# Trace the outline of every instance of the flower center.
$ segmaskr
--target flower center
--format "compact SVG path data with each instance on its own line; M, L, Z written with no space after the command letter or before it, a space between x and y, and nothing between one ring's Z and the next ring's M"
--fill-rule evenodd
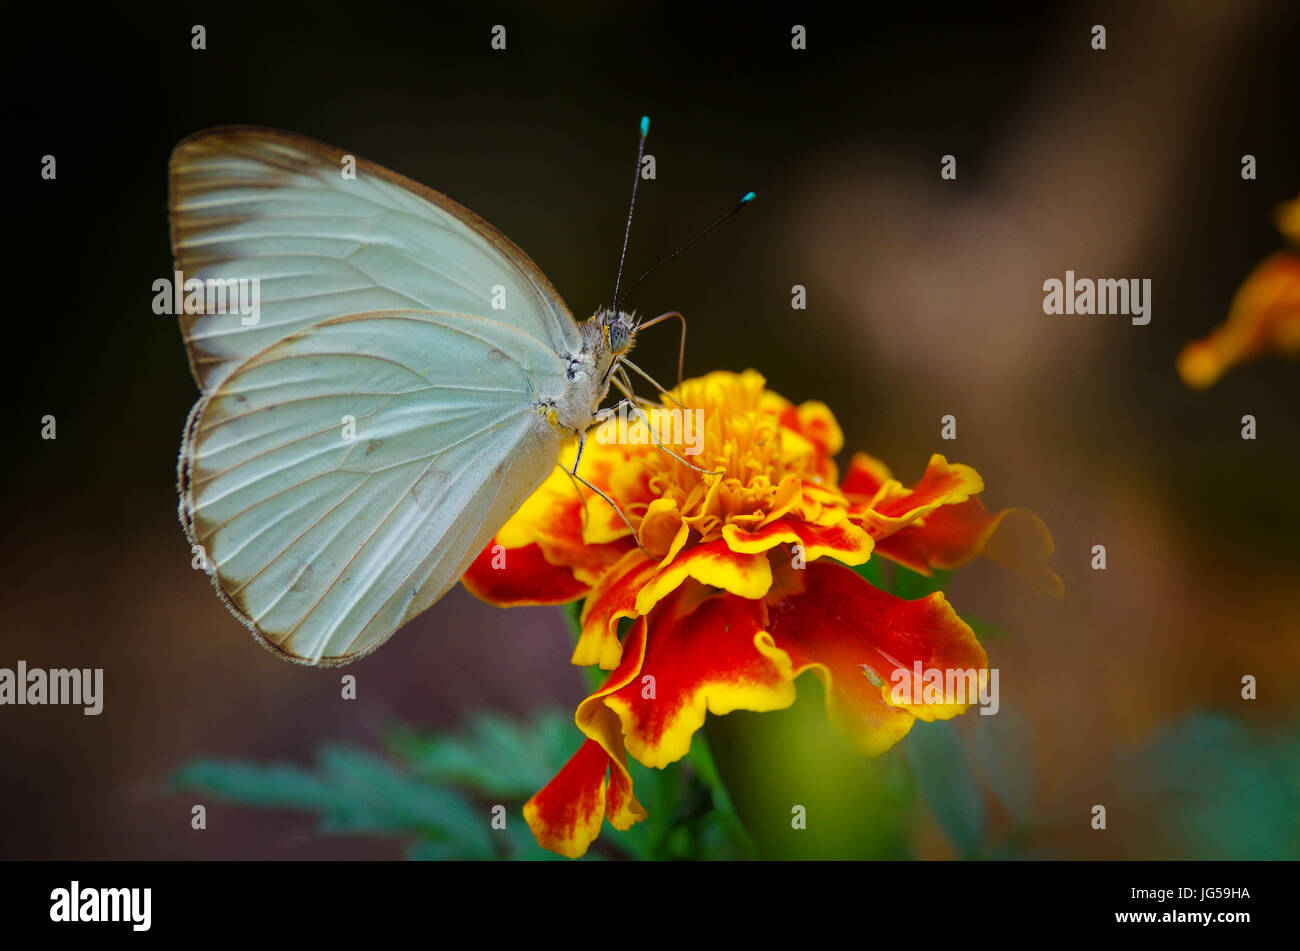
M652 444L640 458L643 467L632 477L644 488L634 496L641 501L648 497L671 504L632 501L631 512L643 520L673 511L672 530L683 521L707 541L719 536L723 525L731 522L754 527L776 512L789 509L799 499L803 482L821 483L817 447L797 433L783 427L773 407L764 405L764 379L755 371L742 374L719 373L685 382L671 394L682 404L682 428L657 427L663 446L691 464L687 465ZM678 406L665 397L664 405L675 411Z

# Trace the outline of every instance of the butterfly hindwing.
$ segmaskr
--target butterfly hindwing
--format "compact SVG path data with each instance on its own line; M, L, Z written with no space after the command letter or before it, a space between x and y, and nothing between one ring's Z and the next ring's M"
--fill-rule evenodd
M194 544L203 546L215 583L236 613L267 643L293 659L318 664L343 663L371 650L452 586L493 534L552 470L561 436L536 404L542 388L560 386L562 367L555 355L529 335L507 324L468 315L416 312L383 312L338 318L291 336L246 362L195 408L182 452L182 518Z

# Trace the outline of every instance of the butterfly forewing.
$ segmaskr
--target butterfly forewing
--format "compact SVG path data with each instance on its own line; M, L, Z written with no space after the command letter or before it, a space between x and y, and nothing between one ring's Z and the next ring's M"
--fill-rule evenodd
M576 323L554 288L520 249L475 214L442 195L379 166L313 140L270 130L232 127L201 132L181 142L173 152L170 169L170 202L173 253L184 280L258 280L260 299L256 325L229 314L182 315L181 320L196 380L208 392L245 360L291 334L332 317L391 309L447 311L507 320L556 351L575 351L581 343Z

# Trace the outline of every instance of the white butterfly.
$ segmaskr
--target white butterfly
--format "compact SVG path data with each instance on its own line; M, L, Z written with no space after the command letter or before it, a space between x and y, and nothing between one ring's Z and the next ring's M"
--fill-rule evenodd
M493 535L550 473L564 441L590 427L617 365L633 344L637 323L615 307L578 323L548 280L518 247L472 212L444 196L383 168L300 136L253 128L224 128L200 132L177 145L170 163L171 235L177 270L188 280L259 280L260 308L255 325L231 314L187 314L180 317L191 368L202 392L187 421L178 467L181 521L224 602L267 648L294 661L319 665L345 664L373 650L452 587Z

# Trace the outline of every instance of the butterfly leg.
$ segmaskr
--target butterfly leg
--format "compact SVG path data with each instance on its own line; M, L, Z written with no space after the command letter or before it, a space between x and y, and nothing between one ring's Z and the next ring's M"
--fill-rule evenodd
M661 409L669 409L665 405L639 396L634 393L632 383L624 368L621 365L617 367L616 374L617 379L621 380L622 384L621 388L623 392L632 394L631 398L641 405Z
M625 395L626 399L622 400L615 408L625 405L630 405L638 415L638 419L646 425L650 439L657 447L688 467L706 475L720 475L725 473L726 469L709 470L695 465L662 444L655 434L654 428L648 416L638 403L637 399L630 389L624 388L621 382L616 377L614 382ZM686 413L690 410L682 410Z
M624 357L619 357L620 369L624 364L636 372L649 382L665 397L675 403L680 407L684 405L679 400L674 397L644 370Z
M575 490L577 490L576 483L580 483L604 499L618 514L629 529L635 542L642 552L649 555L641 544L635 528L619 505L605 493L578 474L577 470L585 444L586 438L586 432L581 430L578 434L579 441L578 448L572 470L565 469L566 473L575 481ZM579 494L584 506L584 514L583 525L586 526L586 501L579 489Z

